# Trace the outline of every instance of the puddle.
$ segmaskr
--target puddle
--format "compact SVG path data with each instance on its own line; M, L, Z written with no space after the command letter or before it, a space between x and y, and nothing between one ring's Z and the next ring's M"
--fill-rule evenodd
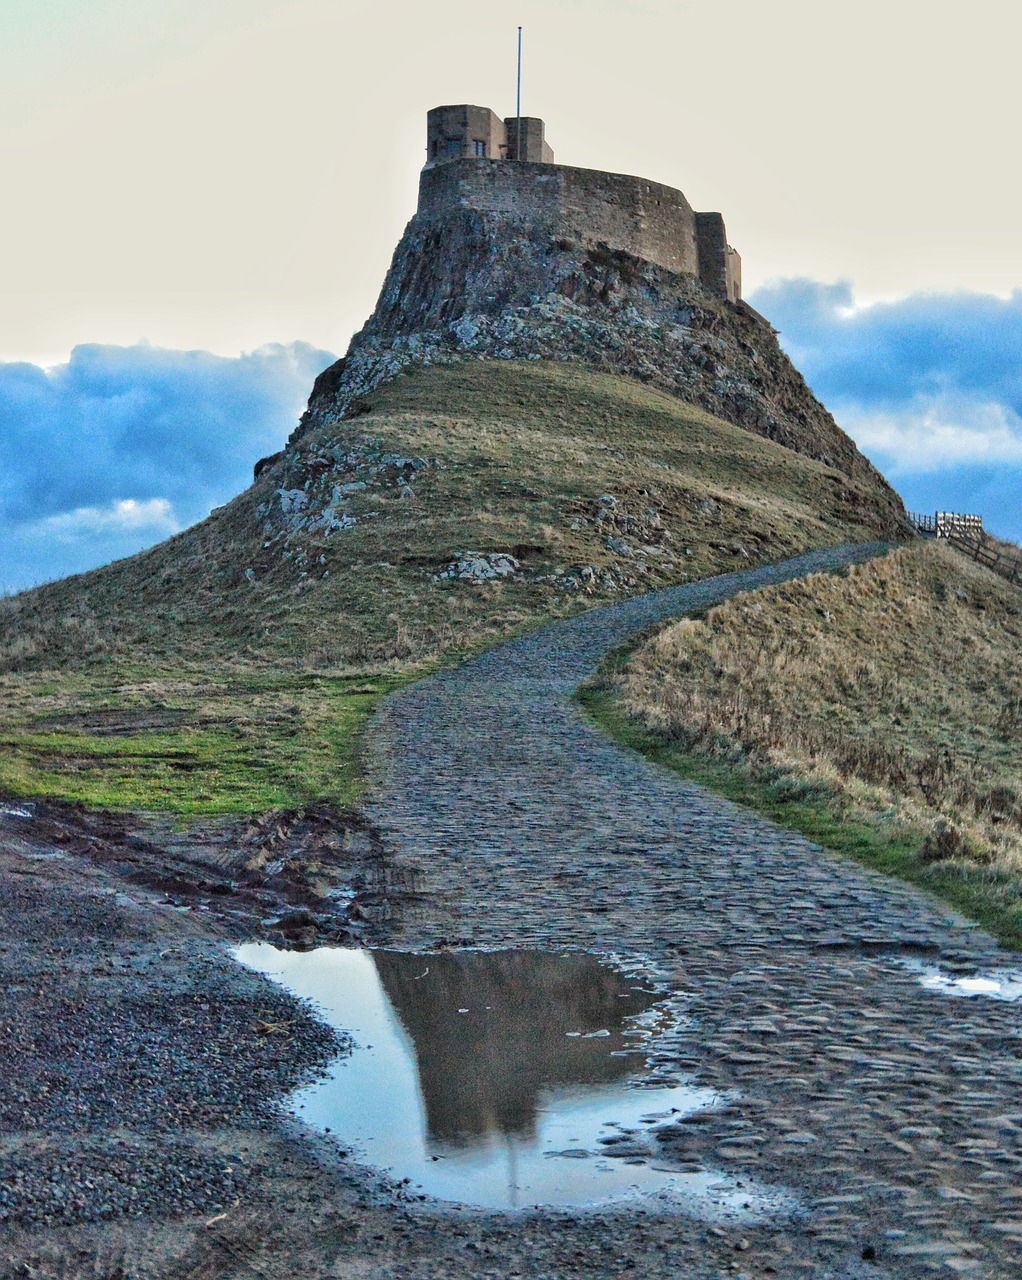
M1022 1001L1022 971L997 970L984 974L956 974L945 971L937 965L914 961L905 961L906 965L915 973L921 985L930 990L936 990L959 997L983 996L1006 1001Z
M670 1021L656 992L586 955L527 952L413 954L333 948L291 953L257 942L235 948L235 958L314 1003L329 1022L355 1039L354 1051L333 1064L326 1079L291 1096L291 1109L303 1122L335 1136L367 1162L428 1196L488 1208L593 1205L633 1197L712 1220L757 1221L795 1207L789 1195L716 1171L682 1172L655 1164L654 1126L716 1107L726 1100L713 1091L663 1079L650 1086L645 1064L653 1032Z

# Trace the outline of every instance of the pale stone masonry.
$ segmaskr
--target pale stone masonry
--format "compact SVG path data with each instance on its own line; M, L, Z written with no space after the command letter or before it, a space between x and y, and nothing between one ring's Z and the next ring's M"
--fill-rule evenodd
M488 108L468 105L434 107L427 115L427 157L420 181L418 213L433 214L456 208L513 215L534 222L548 234L623 251L676 272L694 275L715 295L735 303L741 298L741 258L727 242L723 217L718 213L696 213L680 191L646 179L555 164L542 119L522 117L520 131L515 116L503 120Z

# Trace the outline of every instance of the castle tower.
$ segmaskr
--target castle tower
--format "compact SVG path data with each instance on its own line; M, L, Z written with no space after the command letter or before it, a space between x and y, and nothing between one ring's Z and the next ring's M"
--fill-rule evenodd
M549 164L554 162L553 152L545 140L545 124L540 118L522 117L520 123L515 116L503 120L488 108L465 104L442 106L429 111L427 117L427 168L457 159L518 160ZM521 156L517 154L519 135L521 139Z
M518 117L507 117L504 122L507 141L508 159L547 164L554 164L554 153L545 140L545 125L542 119L531 117L522 117L519 125ZM519 135L521 139L521 155L517 155L517 150Z

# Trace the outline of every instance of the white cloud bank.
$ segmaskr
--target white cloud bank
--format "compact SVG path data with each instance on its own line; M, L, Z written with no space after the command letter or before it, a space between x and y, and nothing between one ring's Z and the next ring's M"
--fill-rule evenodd
M171 351L142 344L132 347L78 346L66 363L47 369L27 363L0 364L0 590L18 589L136 552L189 525L247 486L255 460L279 448L295 425L316 376L335 357L303 343L273 344L234 358L198 351Z
M22 525L20 532L22 536L29 539L49 540L73 545L83 538L108 537L126 534L156 540L178 532L181 528L170 502L161 497L139 502L134 499L119 499L103 507L82 507Z
M941 397L916 397L899 410L871 411L843 401L840 406L842 424L866 454L883 457L892 473L935 474L962 467L997 464L1022 465L1022 421L1012 410L1001 404L946 395Z
M983 515L988 527L1009 537L1022 540L1022 517L1018 497L1022 483L1022 290L1006 298L976 293L914 294L896 301L857 306L850 283L824 284L809 280L781 280L758 290L750 300L779 329L782 343L817 395L902 494L911 509L968 509Z

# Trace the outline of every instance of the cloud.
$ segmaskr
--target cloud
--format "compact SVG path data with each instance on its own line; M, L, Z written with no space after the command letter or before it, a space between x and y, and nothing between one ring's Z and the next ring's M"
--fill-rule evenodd
M0 364L0 589L15 589L131 554L192 523L248 485L254 460L280 448L295 424L317 373L335 358L330 353L299 342L269 345L234 358L198 351L174 351L141 344L130 347L84 345L76 347L67 362L49 369L26 363Z
M1005 405L949 394L938 397L917 396L903 406L886 410L861 409L857 406L844 404L844 424L865 452L884 456L891 466L902 472L921 474L942 472L955 468L1001 462L1022 465L1022 422Z
M155 539L168 536L179 531L180 527L171 504L164 498L154 498L141 502L131 499L116 500L105 507L82 507L23 525L20 530L21 536L30 539L36 537L73 544L84 538L109 537L124 534L141 535Z
M777 327L784 346L816 394L915 509L974 509L984 516L989 527L1016 539L1022 538L1022 520L1017 497L1022 479L1022 291L1005 298L977 293L915 294L893 301L858 306L849 282L826 284L798 278L773 282L755 292L749 301Z

